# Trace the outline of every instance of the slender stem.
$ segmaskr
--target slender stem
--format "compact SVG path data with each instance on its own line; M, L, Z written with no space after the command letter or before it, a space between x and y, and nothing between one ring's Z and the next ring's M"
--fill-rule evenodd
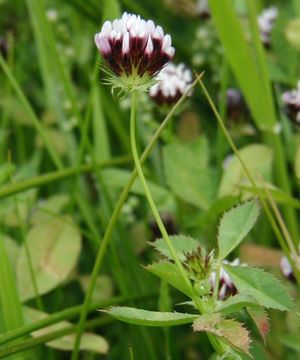
M139 158L137 150L136 135L136 116L137 96L137 92L133 90L132 97L131 109L130 124L130 135L131 145L133 157L137 172L139 176L142 186L155 220L172 256L175 263L191 295L192 299L197 307L200 313L201 314L205 312L203 305L192 284L188 277L184 268L178 257L178 256L170 238L162 221L152 196L145 177L142 168ZM218 354L221 355L224 353L224 350L221 343L214 337L210 335L209 338L213 347L214 347Z
M78 358L79 347L82 333L88 310L98 274L101 268L102 264L111 236L114 227L131 188L138 175L136 168L132 173L120 196L113 213L110 219L104 234L91 275L91 279L87 291L84 301L78 325L75 344L74 347L71 360L77 360ZM198 79L202 77L203 73L196 77L196 79L186 93L182 96L171 110L159 127L149 142L140 159L141 165L147 158L159 137L178 108L185 100L197 83Z
M284 235L290 251L287 255L289 261L293 269L293 270L297 283L300 284L300 277L298 264L295 264L295 259L297 259L299 255L291 238L291 236L284 221L280 212L271 194L271 193L267 187L264 180L262 176L261 175L261 180L268 199L275 215L277 220Z
M257 186L252 176L248 170L237 148L225 126L223 121L215 106L213 101L201 79L199 79L199 84L207 99L215 116L229 143L233 151L240 163L243 170L245 174L249 180L253 188L258 196L264 210L269 220L275 234L283 250L287 253L287 246L278 226L268 206L268 205L263 196L260 189Z
M131 114L130 121L130 136L133 158L137 171L139 177L141 181L143 188L145 194L154 217L160 230L163 237L168 246L174 261L191 294L195 291L184 269L182 264L179 259L169 236L162 221L157 208L155 204L150 191L141 166L137 150L135 122L136 122L136 109L137 93L135 90L132 94ZM201 303L199 303L200 310L201 314L204 310ZM199 301L195 299L195 303Z

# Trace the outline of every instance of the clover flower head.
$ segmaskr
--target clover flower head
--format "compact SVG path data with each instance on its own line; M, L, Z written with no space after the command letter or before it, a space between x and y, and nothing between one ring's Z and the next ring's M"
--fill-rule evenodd
M208 0L197 0L197 8L198 14L199 14L201 18L206 19L211 17L209 16L211 16L209 7Z
M229 296L234 295L238 292L232 280L229 275L223 267L220 268L220 269L219 286L219 290L218 297L221 301ZM213 289L215 288L216 284L216 275L215 271L211 273L210 280L212 288ZM231 262L229 262L226 260L223 261L224 264L228 264L232 266L236 266L240 265L240 260L237 258Z
M7 58L8 50L8 45L5 37L4 36L0 36L0 52L1 56L5 59Z
M125 12L120 19L116 19L112 21L106 21L103 25L101 31L95 35L95 42L98 49L115 76L115 79L118 78L118 83L114 86L120 87L127 91L151 85L151 80L174 56L175 50L172 46L171 35L165 34L161 26L156 26L152 20L143 20L139 15L129 14Z
M284 276L285 277L290 280L292 281L296 281L295 280L292 267L287 257L285 257L285 256L281 258L280 263L280 268Z
M287 111L288 116L297 124L300 125L300 81L298 81L297 88L289 91L284 92L282 95L282 100L285 107Z
M262 11L263 12L258 16L257 20L261 39L265 47L270 47L271 43L271 32L273 28L275 22L278 16L278 10L276 6L272 6Z
M233 120L239 120L243 114L247 112L247 107L246 105L242 94L241 91L235 88L228 88L226 92L227 113L228 118L232 119Z
M159 104L172 104L177 102L180 98L189 88L192 82L192 74L190 70L183 64L176 65L172 63L168 63L159 73L157 78L158 82L152 86L149 91L149 96L155 101Z

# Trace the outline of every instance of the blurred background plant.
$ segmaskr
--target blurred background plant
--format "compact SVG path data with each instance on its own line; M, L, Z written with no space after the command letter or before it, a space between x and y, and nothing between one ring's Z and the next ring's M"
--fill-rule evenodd
M92 40L105 20L117 18L124 11L137 13L146 19L152 19L171 35L176 51L174 64L182 63L199 73L205 70L204 81L249 171L261 190L266 186L280 210L295 248L299 245L299 218L300 138L290 106L297 110L297 102L285 103L282 93L296 89L299 78L300 4L298 0L283 1L209 0L208 11L204 11L205 1L69 0L0 0L0 160L0 305L0 358L23 359L68 359L73 348L77 321L95 260L99 245L117 201L132 172L129 133L129 99L112 98L109 87L103 85L104 74L101 70L101 60ZM155 227L140 184L136 182L113 230L96 284L85 332L81 345L82 359L95 359L102 355L112 359L141 359L166 359L166 348L172 359L207 359L215 357L206 337L183 326L168 331L123 324L94 311L101 308L122 303L151 310L185 301L184 296L175 290L162 291L158 281L141 267L158 258L148 243L161 235ZM255 192L220 128L203 93L195 88L194 92L177 111L155 146L144 167L151 191L170 232L188 234L197 238L210 250L216 246L215 229L222 214L241 201L255 196ZM299 289L297 283L286 280L280 272L280 260L284 252L294 269L299 259L288 246L281 247L266 216L262 213L258 223L230 259L239 256L242 262L262 267L280 277L295 299L295 309L299 311ZM256 359L299 359L299 319L295 314L269 311L271 330L265 347L253 326L252 356ZM169 110L161 108L145 95L140 100L137 115L142 150ZM262 45L258 17L271 6L277 6L278 15L268 33L269 46ZM238 92L241 103L233 112L232 89ZM237 315L244 320L242 312Z

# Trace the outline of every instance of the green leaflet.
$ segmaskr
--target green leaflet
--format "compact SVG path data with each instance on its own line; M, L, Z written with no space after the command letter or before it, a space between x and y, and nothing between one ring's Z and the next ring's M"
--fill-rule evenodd
M200 243L192 238L188 236L182 235L176 235L174 236L170 236L170 238L178 256L182 262L185 258L186 254L194 252L200 245ZM158 251L164 256L171 260L173 260L173 256L172 256L168 247L164 239L162 237L161 239L157 239L154 243L151 243L156 249Z
M224 265L224 267L232 279L236 287L241 294L252 296L256 300L258 304L267 308L272 308L284 311L292 309L293 305L293 302L284 286L272 275L260 269L244 266L236 266Z
M150 272L162 279L183 293L192 298L192 294L191 294L189 289L183 279L176 265L172 263L166 262L163 262L159 263L154 263L145 267Z
M161 312L151 311L140 309L128 307L113 307L108 310L105 310L106 313L119 320L132 324L146 326L154 326L158 327L169 326L173 326L191 323L199 316L197 315L183 313L171 312Z
M222 217L219 228L218 237L219 255L220 259L226 258L240 243L250 231L254 225L256 221L259 214L259 209L258 204L254 201L249 201L230 210Z

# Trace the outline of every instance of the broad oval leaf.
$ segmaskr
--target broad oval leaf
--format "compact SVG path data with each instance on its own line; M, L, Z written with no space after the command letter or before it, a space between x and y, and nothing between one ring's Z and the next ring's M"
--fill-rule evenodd
M219 228L218 236L219 254L220 259L223 259L229 255L240 243L250 231L254 225L258 217L259 213L259 209L258 205L256 201L249 201L232 209L225 213L221 220Z
M284 286L272 275L260 269L244 266L236 266L224 265L224 267L230 276L240 294L252 296L256 300L258 304L267 308L272 308L284 311L290 310L293 306L293 302Z
M163 312L151 311L129 307L113 307L108 310L103 311L116 319L132 324L146 326L153 326L157 327L172 326L181 325L191 323L199 316L197 315L185 313L169 312Z
M239 149L239 153L249 172L253 178L257 179L257 174L260 174L269 183L271 179L272 169L272 164L273 154L272 149L264 145L258 144L252 144ZM249 185L249 180L245 174L243 169L238 158L234 155L232 159L228 165L222 177L218 195L220 197L231 195L239 195L240 189L239 185ZM261 183L259 177L257 183Z
M80 350L90 351L96 353L101 354L105 354L108 352L109 346L105 338L102 337L102 336L87 332L83 332L80 344ZM70 334L54 340L47 342L46 345L52 348L62 350L68 351L72 351L74 347L75 339L75 334ZM46 335L72 326L71 322L65 321L61 321L61 322L54 324L33 332L32 335L34 337ZM24 307L25 316L28 322L34 322L48 317L48 314L32 308Z
M75 266L81 249L81 237L77 227L71 221L69 217L62 217L59 219L52 219L34 227L29 231L26 237L27 244L30 254L33 269L39 294L45 294L66 280ZM21 247L17 265L17 275L20 298L24 301L30 299L36 295L33 286L31 274L24 245Z
M185 255L192 252L196 250L200 245L199 241L196 240L188 236L182 235L176 235L174 236L170 236L170 240L172 241L173 246L176 251L178 257L181 261L185 259ZM173 256L171 254L168 246L163 238L159 239L158 239L153 243L151 243L161 254L171 260L173 260Z

